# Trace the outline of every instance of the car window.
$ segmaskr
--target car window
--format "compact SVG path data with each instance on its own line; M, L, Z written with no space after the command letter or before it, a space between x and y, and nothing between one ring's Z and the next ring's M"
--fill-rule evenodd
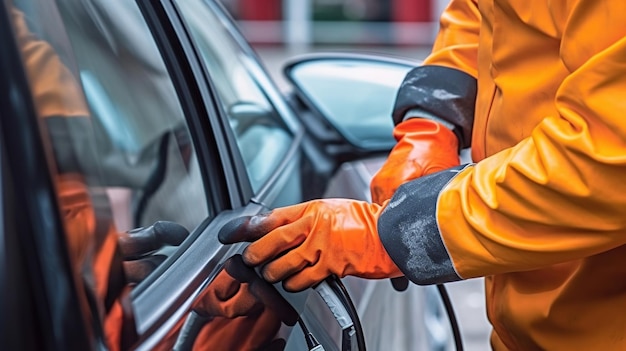
M196 46L199 50L206 69L210 75L219 99L234 132L253 189L256 193L273 173L288 151L293 141L293 137L259 84L257 80L251 73L251 60L243 52L226 28L220 24L220 20L211 9L209 4L201 0L188 0L177 2Z
M158 220L174 221L191 231L210 214L205 196L197 158L177 95L156 45L136 4L130 1L79 1L63 0L58 2L60 13L69 37L94 127L93 145L97 155L96 159L83 158L81 162L97 173L112 202L115 221L120 231L148 225Z
M174 241L159 236L163 248L146 246L128 256L120 244L126 267L130 259L138 261L131 282L138 283L175 251L186 235L215 214L208 204L199 164L177 93L152 36L136 4L130 1L80 0L16 0L12 16L37 112L41 120L44 141L52 160L53 175L66 228L70 253L84 259L90 237L95 237L97 245L108 246L110 260L114 258L114 242L128 232L149 236L152 232L137 231L142 227L149 230L154 222L173 222L180 226ZM113 267L108 263L100 266Z

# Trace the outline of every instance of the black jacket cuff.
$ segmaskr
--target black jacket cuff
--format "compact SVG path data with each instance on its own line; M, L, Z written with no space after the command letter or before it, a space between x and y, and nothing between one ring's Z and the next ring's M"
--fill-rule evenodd
M461 148L466 148L470 146L477 89L477 80L470 75L459 70L440 66L426 65L412 69L406 76L398 91L392 115L395 125L399 124L404 118L406 112L412 109L420 109L436 116L454 125L454 131L458 138Z
M417 284L422 285L436 284L461 280L454 267L451 259L441 237L437 220L437 200L441 191L466 165L456 167L411 181L403 185L397 190L378 220L378 233L383 245L394 262L407 278Z

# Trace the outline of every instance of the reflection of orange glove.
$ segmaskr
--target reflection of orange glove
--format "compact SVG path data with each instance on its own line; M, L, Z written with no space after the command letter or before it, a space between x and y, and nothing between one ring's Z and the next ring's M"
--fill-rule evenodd
M284 281L282 286L291 291L299 291L311 286L334 274L340 277L351 275L367 278L384 278L402 275L386 252L377 234L377 219L383 210L382 206L354 200L337 199L335 200L316 200L288 207L276 209L268 214L240 218L230 222L222 228L219 234L220 241L227 244L242 241L254 241L243 253L244 263L254 266L266 263L262 270L264 278L270 282Z
M235 255L226 262L224 268L206 288L193 307L194 312L207 320L194 343L193 350L283 350L285 343L283 339L274 339L282 323L292 326L297 322L298 314L271 285L259 278L252 268L245 266L240 255Z
M253 292L253 284L261 284L266 283L257 277L255 272L251 268L244 266L240 254L229 258L225 266L204 290L201 296L194 305L194 310L200 315L206 317L221 317L232 318L254 314L262 308L262 304L257 296ZM259 290L255 285L254 290ZM231 263L235 262L237 266Z
M398 142L389 155L387 160L383 166L373 177L370 187L373 202L380 204L391 198L393 194L399 186L408 181L426 175L459 165L458 146L458 139L453 132L439 123L428 119L420 118L412 118L399 123L394 129L394 137Z
M254 315L235 318L216 317L206 324L199 333L192 348L193 351L213 351L218 350L257 351L284 350L286 343L284 339L275 337L279 330L281 325L280 320L274 311L265 309Z

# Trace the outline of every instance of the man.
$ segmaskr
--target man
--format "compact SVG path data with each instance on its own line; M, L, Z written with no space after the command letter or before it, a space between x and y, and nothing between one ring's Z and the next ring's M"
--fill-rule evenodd
M556 1L488 0L452 0L442 17L441 26L433 51L423 66L410 71L400 88L393 115L398 144L372 182L374 204L345 200L313 201L232 223L221 232L223 242L254 241L244 252L244 263L263 266L262 273L269 282L282 281L286 289L299 290L313 285L329 274L380 278L404 275L417 284L432 284L486 276L487 313L494 328L490 343L495 350L575 350L626 349L626 267L623 263L626 256L626 98L626 2L583 0ZM457 149L471 146L474 165L458 166Z

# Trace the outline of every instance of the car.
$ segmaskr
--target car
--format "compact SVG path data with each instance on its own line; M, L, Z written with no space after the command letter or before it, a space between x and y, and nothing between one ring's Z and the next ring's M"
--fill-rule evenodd
M279 90L219 2L208 0L113 1L101 0L13 0L0 5L0 100L0 191L2 195L0 280L2 284L2 345L8 349L67 350L112 349L238 350L242 349L335 350L444 349L452 343L440 301L423 306L421 299L429 293L415 286L399 294L389 281L331 277L315 288L294 294L260 279L255 270L244 265L240 256L246 244L221 245L217 234L229 220L320 197L346 197L369 201L369 180L394 144L389 113L396 89L407 71L420 62L362 55L312 55L291 62L284 72L295 88L288 95ZM436 337L431 330L436 323L444 325L442 334ZM402 329L416 331L397 338Z

